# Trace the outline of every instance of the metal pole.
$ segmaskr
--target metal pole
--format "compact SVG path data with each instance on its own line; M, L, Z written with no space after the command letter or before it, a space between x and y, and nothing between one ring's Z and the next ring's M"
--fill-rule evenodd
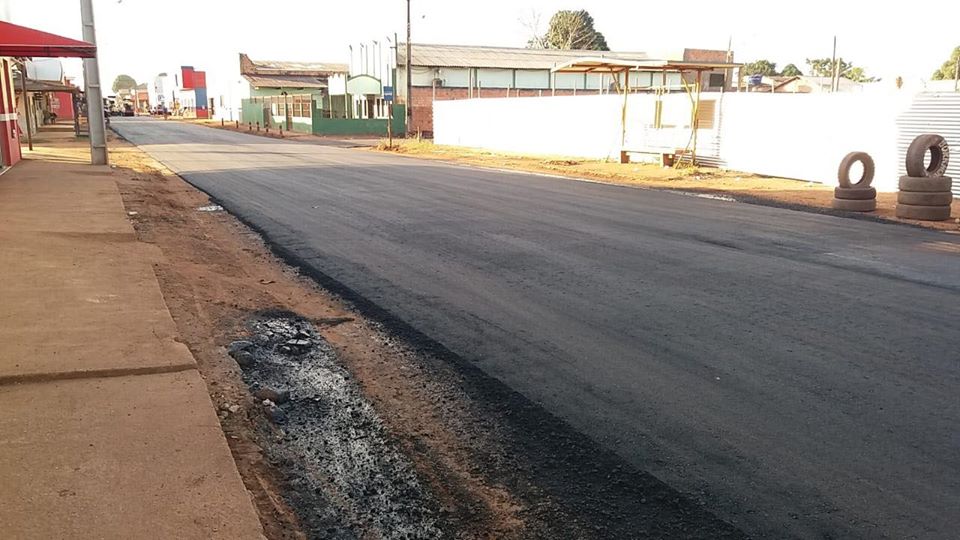
M84 59L84 77L88 114L88 123L91 154L91 165L105 165L109 164L105 130L103 102L98 61L99 50L94 57ZM96 36L92 0L80 0L82 25L82 36L84 41L96 45Z
M833 41L833 49L831 69L831 92L836 92L836 73L838 69L837 62L836 52L837 44L837 38L838 37L834 36Z
M411 5L410 0L407 0L407 19L406 54L406 84L407 88L406 105L406 128L408 133L412 130L412 91L411 68Z
M959 54L956 62L955 69L955 81L954 89L955 93L960 87L960 56Z
M32 132L32 115L30 109L32 105L30 102L26 84L27 72L25 60L17 62L20 66L21 91L23 95L23 103L25 112L26 128L29 150L33 151Z

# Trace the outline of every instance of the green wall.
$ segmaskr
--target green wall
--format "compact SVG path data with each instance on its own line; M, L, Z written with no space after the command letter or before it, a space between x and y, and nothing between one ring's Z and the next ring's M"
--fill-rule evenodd
M363 135L386 136L388 119L358 119L324 118L320 117L320 111L314 107L313 112L313 133L319 135ZM393 109L393 135L401 135L405 133L405 111L404 106L394 104Z
M316 108L321 96L315 96L311 109L312 115L311 123L293 122L293 131L321 135L362 135L385 136L387 131L387 119L361 119L325 118L321 116L323 110ZM259 123L262 129L268 125L264 121L263 103L249 99L242 99L241 123L245 124L249 123L255 126ZM394 135L403 135L406 130L405 119L405 109L403 105L393 104L393 129ZM341 96L334 96L331 105L342 114L343 105ZM283 124L282 120L269 119L270 129L277 129Z
M254 103L249 99L241 99L241 123L245 124L249 123L255 126L259 122L260 126L264 126L263 104L258 102Z

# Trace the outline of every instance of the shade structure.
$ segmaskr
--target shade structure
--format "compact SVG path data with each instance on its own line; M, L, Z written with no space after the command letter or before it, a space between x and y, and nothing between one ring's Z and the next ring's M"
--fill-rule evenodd
M15 57L50 57L91 58L96 55L96 46L90 43L69 38L13 24L8 22L0 21L0 56Z

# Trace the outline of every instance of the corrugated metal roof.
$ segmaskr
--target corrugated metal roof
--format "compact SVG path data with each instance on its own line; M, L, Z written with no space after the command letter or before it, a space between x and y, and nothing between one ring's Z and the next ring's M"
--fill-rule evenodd
M955 197L960 197L960 137L960 93L924 93L917 96L908 110L898 118L897 123L899 130L897 141L900 175L905 175L905 158L907 149L913 140L921 134L932 133L943 136L950 148L952 156L945 175L953 178L953 192Z
M556 66L574 59L587 56L629 60L649 60L648 54L643 52L622 52L517 48L478 46L422 44L411 43L412 66L490 68L513 69L551 69ZM400 43L398 49L397 66L406 64L406 44Z
M242 75L265 76L311 76L315 77L336 74L346 74L350 71L346 64L321 62L296 62L286 61L252 60L245 53L240 53L240 70Z
M253 62L259 71L274 70L282 72L292 72L296 71L313 72L325 72L346 73L350 70L346 64L334 63L308 62L274 61L254 60Z
M248 75L244 74L243 77L253 86L258 88L271 87L315 88L328 88L327 81L316 77L304 76L285 76L281 75L275 76L270 76Z

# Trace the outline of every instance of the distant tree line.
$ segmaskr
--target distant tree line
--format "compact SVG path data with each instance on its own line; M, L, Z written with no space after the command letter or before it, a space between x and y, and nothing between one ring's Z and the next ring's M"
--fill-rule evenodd
M855 66L839 57L836 62L831 58L808 58L806 62L811 76L824 77L833 77L837 65L839 69L839 76L853 81L863 83L879 81L879 79L867 75L864 68ZM781 70L777 71L777 64L765 59L747 63L742 68L743 75L748 76L752 75L773 76L801 76L805 74L794 64L788 64Z

